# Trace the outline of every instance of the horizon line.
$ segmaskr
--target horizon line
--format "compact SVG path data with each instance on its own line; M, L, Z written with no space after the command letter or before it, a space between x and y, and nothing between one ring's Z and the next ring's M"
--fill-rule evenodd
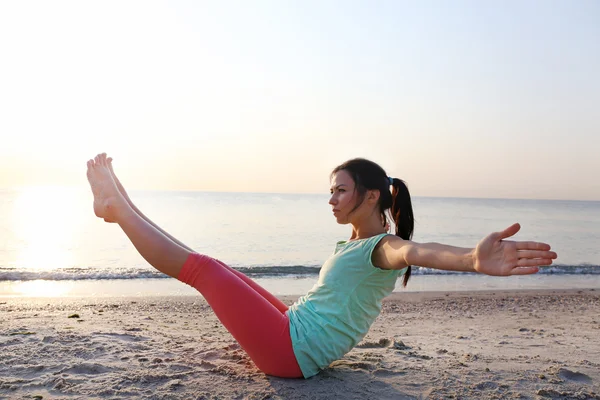
M322 192L282 192L260 191L234 191L212 190L188 189L139 189L129 189L128 192L161 192L184 193L203 193L226 194L253 194L276 195L317 195L328 196L330 193ZM411 198L425 198L448 199L477 200L511 200L540 201L561 201L584 202L600 202L600 199L580 199L558 198L530 198L508 197L484 197L462 196L443 196L421 195L411 194ZM16 191L47 188L50 189L79 189L84 190L84 186L80 185L21 185L23 186L0 187L0 191Z

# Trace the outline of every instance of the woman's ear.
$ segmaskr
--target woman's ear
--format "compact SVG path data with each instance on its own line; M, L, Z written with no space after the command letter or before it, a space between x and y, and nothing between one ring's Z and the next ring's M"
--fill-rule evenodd
M367 195L367 199L370 203L375 204L379 201L380 195L380 191L378 190L368 190Z

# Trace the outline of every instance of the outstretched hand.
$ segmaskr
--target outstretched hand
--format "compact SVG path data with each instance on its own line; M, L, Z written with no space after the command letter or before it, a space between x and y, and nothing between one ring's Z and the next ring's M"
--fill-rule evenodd
M507 241L506 239L516 234L520 229L520 225L516 223L503 231L493 233L487 236L480 241L477 246L474 253L474 267L475 271L489 275L500 276L533 274L539 271L539 266L552 265L552 260L557 258L557 254L551 250L550 245L544 243L529 241Z

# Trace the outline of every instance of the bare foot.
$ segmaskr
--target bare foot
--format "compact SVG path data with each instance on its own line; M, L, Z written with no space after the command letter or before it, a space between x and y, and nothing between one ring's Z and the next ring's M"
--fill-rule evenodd
M87 164L87 177L91 187L94 198L93 208L96 216L103 219L108 222L117 222L120 215L130 207L125 199L120 193L112 177L106 161L106 154L103 153L96 156L94 160L89 160Z
M121 183L119 179L117 177L114 171L112 164L113 159L111 157L107 157L106 162L107 160L107 166L116 185L119 191L130 205L132 205L131 201L124 187Z

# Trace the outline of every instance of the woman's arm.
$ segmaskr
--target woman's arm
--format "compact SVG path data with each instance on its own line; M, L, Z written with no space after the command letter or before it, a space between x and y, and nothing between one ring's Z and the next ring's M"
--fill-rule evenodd
M469 272L478 272L490 275L502 276L538 273L538 266L550 265L557 256L555 252L550 251L550 246L544 243L527 241L511 241L503 240L519 232L520 224L515 224L503 231L490 234L481 240L475 248L463 248L434 243L426 243L422 244L406 240L393 236L386 236L378 245L373 254L373 263L380 268L387 269L401 269L409 265L413 265L445 270Z
M389 235L382 239L373 254L373 264L378 267L384 269L401 269L411 265L428 267L437 269L470 272L475 272L473 258L474 248L464 248L435 243L419 243L402 239L396 236Z

